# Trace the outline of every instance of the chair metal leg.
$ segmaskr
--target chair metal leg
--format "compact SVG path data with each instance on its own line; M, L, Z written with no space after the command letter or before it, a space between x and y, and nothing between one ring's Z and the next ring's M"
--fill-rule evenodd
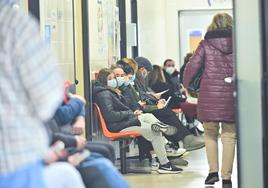
M121 139L123 140L119 140L120 154L120 159L121 173L124 174L130 173L139 174L149 174L152 172L150 171L138 170L138 169L136 170L127 168L127 159L126 155L127 151L127 140L125 139Z
M126 157L126 140L122 139L124 140L120 140L119 142L120 152L120 157L121 173L123 174L127 174L127 170Z

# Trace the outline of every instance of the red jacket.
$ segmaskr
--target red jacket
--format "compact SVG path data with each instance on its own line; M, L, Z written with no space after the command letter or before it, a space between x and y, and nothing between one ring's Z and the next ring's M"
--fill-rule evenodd
M231 31L223 30L217 30L215 31L211 31L206 33L205 40L201 41L195 53L186 66L184 73L183 82L186 88L199 69L203 62L205 67L201 80L197 111L199 120L207 122L211 121L216 122L234 122L235 120L234 95L233 97L234 87L233 83L227 83L223 80L227 77L233 77L233 65L232 36Z

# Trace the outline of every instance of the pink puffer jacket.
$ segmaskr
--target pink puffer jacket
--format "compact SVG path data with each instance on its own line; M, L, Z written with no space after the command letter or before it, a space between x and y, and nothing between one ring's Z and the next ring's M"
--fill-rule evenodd
M227 77L233 77L233 66L232 35L231 31L224 30L208 31L204 39L206 40L201 41L196 51L190 61L187 65L185 69L183 78L183 82L186 88L187 88L190 82L196 73L199 69L203 62L205 67L201 80L197 111L198 111L198 119L201 121L210 122L208 121L221 122L235 122L235 112L233 92L234 92L234 87L233 83L227 83L223 80Z

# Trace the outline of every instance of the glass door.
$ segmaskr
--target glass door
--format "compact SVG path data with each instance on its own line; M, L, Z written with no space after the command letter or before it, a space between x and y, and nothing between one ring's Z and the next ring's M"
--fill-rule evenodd
M44 1L40 1L40 22L41 32L45 40L52 48L56 53L58 60L58 66L65 80L69 80L73 83L76 79L75 68L75 51L74 44L75 46L74 23L74 15L73 0L48 0Z

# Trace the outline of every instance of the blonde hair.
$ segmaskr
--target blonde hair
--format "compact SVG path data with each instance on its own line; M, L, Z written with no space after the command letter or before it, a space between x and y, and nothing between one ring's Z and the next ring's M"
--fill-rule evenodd
M225 13L217 13L213 18L212 23L208 26L207 31L211 31L215 30L220 29L232 30L233 23L233 19L232 18L229 14Z
M134 71L136 73L138 70L138 65L136 61L134 59L130 58L125 58L121 59L126 63L129 64Z

